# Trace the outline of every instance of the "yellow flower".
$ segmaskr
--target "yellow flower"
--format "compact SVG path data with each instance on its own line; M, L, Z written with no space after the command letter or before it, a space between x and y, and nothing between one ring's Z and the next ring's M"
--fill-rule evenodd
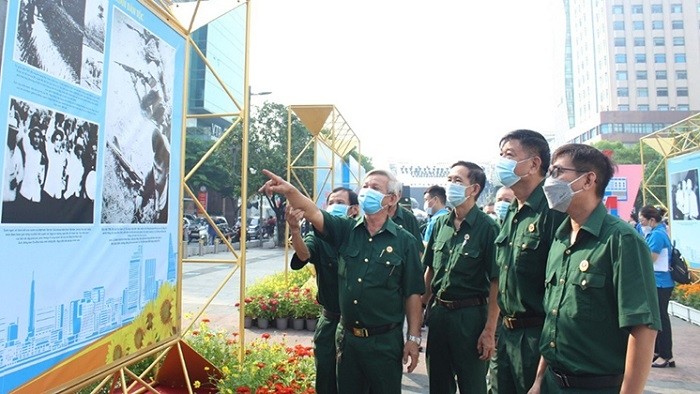
M201 382L197 380L195 380L193 384L193 387L196 388L200 388L201 386Z

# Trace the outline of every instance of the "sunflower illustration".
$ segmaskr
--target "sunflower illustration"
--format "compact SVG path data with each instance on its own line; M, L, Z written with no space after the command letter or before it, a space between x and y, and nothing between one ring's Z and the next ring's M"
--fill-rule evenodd
M176 289L170 282L165 282L160 288L154 306L155 319L153 321L155 331L156 330L157 336L161 341L178 333L177 320Z

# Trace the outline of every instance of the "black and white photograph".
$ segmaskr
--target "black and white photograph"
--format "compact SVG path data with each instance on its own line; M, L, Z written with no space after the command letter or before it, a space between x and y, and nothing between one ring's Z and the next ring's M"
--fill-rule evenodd
M99 128L97 124L71 115L12 97L9 102L8 135L5 146L2 197L2 223L92 223L94 216L94 203L96 188L96 159Z
M175 49L160 38L116 8L110 34L113 45L110 52L105 131L106 149L104 168L101 223L167 223L169 194L170 146Z
M672 207L673 220L700 220L700 215L699 210L700 200L698 190L698 169L694 169L687 171L683 171L670 174Z
M20 0L18 16L17 35L15 39L14 60L32 66L60 79L83 87L95 93L101 93L102 83L107 14L107 0Z

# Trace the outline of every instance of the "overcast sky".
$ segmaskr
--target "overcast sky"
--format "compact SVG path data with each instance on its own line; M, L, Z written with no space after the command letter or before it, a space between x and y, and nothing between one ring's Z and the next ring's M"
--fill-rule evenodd
M361 141L362 153L372 158L378 167L393 162L453 162L457 160L483 161L497 157L499 137L516 128L530 128L545 133L555 132L556 86L560 79L561 27L560 2L553 0L448 1L428 2L389 0L366 2L339 0L252 0L250 79L253 92L272 91L272 95L252 98L254 107L267 100L287 105L314 104L334 104Z

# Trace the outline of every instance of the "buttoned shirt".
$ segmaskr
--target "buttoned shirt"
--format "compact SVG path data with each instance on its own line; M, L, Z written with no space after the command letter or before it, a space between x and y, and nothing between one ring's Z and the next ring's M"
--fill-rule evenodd
M512 203L501 225L501 230L496 240L496 258L499 268L499 289L498 302L503 316L519 317L544 316L544 308L542 304L544 293L544 280L547 257L555 232L567 216L561 212L549 209L541 184L537 186L519 210L517 200Z
M644 241L629 224L614 216L608 214L604 205L600 203L579 230L574 245L570 243L572 229L570 220L564 221L557 231L549 255L546 272L544 305L547 312L540 343L541 353L551 367L572 374L614 375L624 373L629 330L637 325L646 325L655 330L661 329L658 303L650 253Z
M416 240L416 244L418 252L423 253L423 247L420 229L420 225L412 212L400 206L398 206L394 215L391 219L393 220L395 224L404 229L408 231Z
M324 234L315 233L338 251L339 305L343 321L347 324L363 327L374 327L397 323L402 324L405 317L405 299L414 294L419 295L424 292L423 272L416 247L415 237L397 225L389 218L377 233L372 236L368 231L363 217L358 220L336 217L324 211Z
M498 230L498 225L475 205L466 215L458 229L454 227L455 210L438 218L423 258L423 263L433 269L433 277L431 283L433 294L444 300L459 300L477 297L488 297L491 279L497 277L498 272L495 260L495 247L494 243Z
M313 264L316 272L317 296L318 302L327 310L334 313L340 313L338 290L338 258L337 251L331 247L328 243L319 238L313 233L309 233L305 236L304 241L310 253L309 259L305 261L300 259L295 252L290 263L292 269L297 270L302 268L308 263Z

